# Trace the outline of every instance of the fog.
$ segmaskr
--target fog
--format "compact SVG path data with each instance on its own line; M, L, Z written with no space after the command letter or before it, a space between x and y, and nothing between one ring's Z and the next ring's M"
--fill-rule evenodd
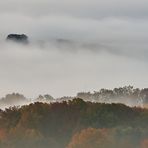
M60 97L66 95L74 96L77 92L84 91L91 91L98 90L101 88L111 88L128 85L143 88L148 86L146 81L148 72L147 68L148 64L147 55L148 57L147 42L148 14L147 1L145 0L137 1L139 0L122 1L116 0L106 1L94 0L90 1L78 0L72 1L65 0L61 1L45 0L40 1L28 0L24 1L12 0L6 0L4 1L0 1L0 20L1 24L0 29L0 87L0 92L1 96L13 92L18 92L30 97L35 97L39 95L48 93L55 97ZM24 46L18 44L5 42L5 39L9 33L23 33L29 36L30 45Z
M96 50L92 51L88 48L78 45L74 47L69 48L70 44L64 43L64 47L59 43L53 42L40 45L34 44L24 46L4 42L6 43L1 43L0 65L1 69L0 77L1 81L1 94L4 94L12 92L18 92L32 97L41 94L49 93L55 97L66 95L75 95L79 91L89 91L98 90L102 87L109 88L116 86L121 86L129 84L136 86L146 87L146 83L145 79L147 75L147 69L145 68L147 65L147 61L139 60L126 56L115 54L107 51L101 50L96 52Z

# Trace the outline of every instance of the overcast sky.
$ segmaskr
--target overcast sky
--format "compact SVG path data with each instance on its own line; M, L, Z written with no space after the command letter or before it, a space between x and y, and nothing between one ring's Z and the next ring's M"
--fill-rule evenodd
M80 91L96 91L103 87L108 88L112 88L127 85L133 85L141 88L148 87L148 82L147 78L148 74L148 13L148 0L60 0L6 0L4 1L0 0L0 96L13 92L19 92L30 97L35 97L39 94L45 94L47 93L55 97L74 95ZM29 37L30 45L24 46L6 43L5 40L6 36L11 33L27 34Z

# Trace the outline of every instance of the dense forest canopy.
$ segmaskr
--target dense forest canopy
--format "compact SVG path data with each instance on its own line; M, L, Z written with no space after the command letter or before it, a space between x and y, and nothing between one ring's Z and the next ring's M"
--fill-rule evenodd
M132 108L122 104L116 104L114 103L110 104L100 103L86 102L79 98L75 98L75 99L67 101L51 103L50 104L38 102L23 106L21 108L13 107L0 111L0 147L3 148L68 148L120 148L124 147L129 148L148 148L148 110L140 108L134 107Z

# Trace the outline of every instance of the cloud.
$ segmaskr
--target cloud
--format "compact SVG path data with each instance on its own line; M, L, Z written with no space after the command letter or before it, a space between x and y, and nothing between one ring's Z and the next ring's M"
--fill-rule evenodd
M64 0L60 1L56 0L37 0L39 1L33 0L6 0L0 2L0 8L1 12L11 12L22 13L35 16L43 16L51 14L68 14L73 16L82 17L96 18L105 17L117 17L115 16L124 17L138 17L142 18L148 16L148 10L147 8L148 4L147 0L140 0L142 1L136 0L109 0L111 1L105 0L77 0Z
M146 62L133 59L120 55L116 55L105 51L101 51L94 54L91 50L78 49L77 46L77 52L61 52L61 48L57 47L57 45L49 44L49 43L44 46L44 49L37 45L22 46L15 44L4 43L1 44L0 57L0 63L1 71L0 75L1 87L1 94L5 95L4 94L13 92L19 92L24 94L30 97L34 97L40 94L44 94L48 93L56 97L67 95L75 95L79 91L89 91L98 90L103 87L112 88L116 86L121 86L129 84L142 87L146 87L146 83L145 79L147 76L148 72L146 68L147 64Z
M123 54L129 56L131 56L142 59L147 59L147 45L148 47L147 41L148 35L146 31L148 24L148 19L134 19L112 18L105 18L97 20L85 18L79 18L71 16L61 15L50 15L42 17L36 18L30 16L19 14L11 14L0 14L1 26L0 30L1 34L1 41L3 41L9 33L25 33L29 36L31 41L43 41L48 42L52 40L60 39L69 40L76 43L81 44L93 45L90 48L95 46L96 51L101 49L106 50L109 52L113 52L119 54Z
M66 95L74 95L79 91L97 90L103 87L107 87L111 88L126 85L134 85L137 87L147 87L146 80L148 72L147 68L148 64L147 55L148 57L148 45L147 40L148 36L147 32L148 20L148 5L146 0L123 0L112 0L108 1L94 0L78 0L72 1L65 0L61 1L51 0L44 0L40 1L30 0L23 1L19 0L6 0L0 2L0 20L1 24L0 31L0 65L1 69L0 76L1 88L0 93L5 94L13 91L22 93L29 96L34 96L40 94L48 93L56 97ZM30 46L23 46L14 44L10 44L3 42L9 33L24 33L28 35L31 42Z

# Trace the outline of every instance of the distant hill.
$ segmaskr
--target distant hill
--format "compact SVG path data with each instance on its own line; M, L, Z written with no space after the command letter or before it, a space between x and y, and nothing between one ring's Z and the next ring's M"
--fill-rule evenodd
M25 43L26 45L29 41L28 40L28 36L24 34L9 34L6 39L7 41L11 41L21 43Z

